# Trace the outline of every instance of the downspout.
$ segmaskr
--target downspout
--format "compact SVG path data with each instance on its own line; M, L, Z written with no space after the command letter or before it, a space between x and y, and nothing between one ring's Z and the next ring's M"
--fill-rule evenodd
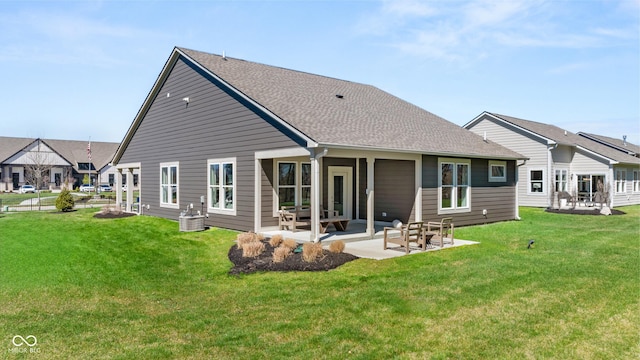
M319 148L311 148L310 151L312 155L311 159L312 173L311 200L311 228L310 241L316 243L320 241L320 227L319 225L320 219L320 159L327 155L329 149L325 148L320 152L316 152Z
M520 174L519 168L522 166L526 165L527 161L527 159L525 159L522 164L517 164L517 160L516 162L516 166L515 181L516 181L515 188L515 219L517 220L521 220L520 216L519 215L519 172Z

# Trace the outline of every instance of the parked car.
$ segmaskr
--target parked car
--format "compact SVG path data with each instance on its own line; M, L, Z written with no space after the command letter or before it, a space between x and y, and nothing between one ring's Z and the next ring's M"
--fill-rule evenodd
M19 193L35 193L36 191L35 187L31 185L24 185L19 188Z
M113 191L112 187L110 185L106 184L101 184L100 186L99 184L98 191L101 192L109 192Z
M79 189L82 192L91 192L95 191L95 187L93 185L89 184L82 184Z
M122 186L122 191L126 192L127 190L127 185L126 184Z

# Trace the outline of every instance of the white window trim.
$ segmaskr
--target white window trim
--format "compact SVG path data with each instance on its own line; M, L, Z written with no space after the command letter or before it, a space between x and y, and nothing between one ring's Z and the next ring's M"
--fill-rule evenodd
M546 171L544 168L530 168L528 169L527 170L527 193L528 195L537 196L546 196L547 192L547 188L549 185L545 182L547 182ZM531 173L534 171L541 171L542 173L542 180L540 180L542 183L542 192L532 192L531 189L531 184L532 180L531 177Z
M555 191L556 186L558 182L564 182L566 187L566 192L570 192L570 188L569 173L568 169L564 168L557 168L555 169L554 170L553 179L553 183L554 187L553 190ZM560 171L560 174L564 173L565 177L564 181L561 180L559 181L556 180L556 173ZM557 190L560 191L564 191L562 190Z
M286 159L279 159L274 161L274 170L275 180L276 184L274 190L274 216L277 216L278 212L280 209L279 190L280 186L279 181L280 177L279 172L279 165L282 163L290 163L295 164L295 169L296 173L295 178L295 184L293 185L294 191L294 202L296 206L301 205L302 203L302 188L305 187L311 188L312 185L302 185L302 165L306 164L311 165L309 161L294 160ZM293 187L290 185L285 185L285 187Z
M636 170L633 170L633 177L632 181L633 183L632 192L636 193L640 192L640 171Z
M166 163L160 163L159 170L159 184L160 182L159 191L159 206L163 208L180 209L180 192L179 188L180 178L179 162L168 162ZM177 181L176 186L177 190L176 191L176 204L168 203L163 202L162 195L162 189L163 185L162 180L162 169L166 167L169 168L176 167L176 177Z
M627 178L626 180L627 173L627 169L625 168L619 168L615 170L615 193L618 194L623 194L627 192ZM622 187L621 191L618 191L618 186L620 182L622 186ZM618 173L622 174L621 179L618 179Z
M236 157L231 158L211 159L207 159L207 187L206 191L207 197L207 209L208 213L236 216L237 214L237 202L238 198L237 185L237 172ZM211 202L210 182L211 180L210 166L214 164L220 165L219 170L220 171L219 178L221 182L218 187L222 188L223 170L223 164L232 164L233 174L232 178L233 186L233 208L229 209L223 207L219 208L214 208L210 206ZM224 204L224 191L219 192L220 200L220 204Z
M488 181L491 182L506 182L507 180L507 166L506 161L497 161L491 160L489 161L488 172ZM504 169L503 174L505 175L497 177L492 176L492 171L491 171L493 166L499 167L503 167Z
M472 191L471 175L472 171L470 159L448 158L438 158L438 214L443 214L466 213L471 211L471 195ZM451 202L454 207L450 208L442 208L442 163L450 163L454 164L454 176L453 178L454 182L452 188L452 197ZM463 207L455 207L457 203L457 165L462 164L469 166L468 177L468 183L467 206Z

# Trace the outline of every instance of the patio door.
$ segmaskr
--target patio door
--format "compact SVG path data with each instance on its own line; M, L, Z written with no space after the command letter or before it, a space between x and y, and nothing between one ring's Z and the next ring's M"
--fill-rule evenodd
M352 211L353 185L352 177L353 170L351 167L335 166L328 166L328 192L327 197L328 201L327 208L330 211L338 211L339 215L352 219Z

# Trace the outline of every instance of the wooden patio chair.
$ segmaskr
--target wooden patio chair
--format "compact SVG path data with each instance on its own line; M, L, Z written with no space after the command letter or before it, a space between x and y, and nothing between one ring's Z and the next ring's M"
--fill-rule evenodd
M293 207L283 206L279 212L279 229L282 230L287 229L292 231L296 231L297 227L302 226L310 226L311 224L310 218L305 218L306 213L306 211L298 208L300 207Z
M426 250L426 242L423 230L423 222L412 222L400 228L400 229L392 227L384 227L384 248L386 251L388 243L393 243L404 247L407 254L410 252L410 243L413 242L417 243L423 250ZM399 230L399 233L395 232Z
M439 222L427 222L426 227L426 231L425 235L429 240L432 245L435 242L439 243L439 247L443 247L445 239L449 239L452 246L454 243L454 225L451 218L444 218Z

